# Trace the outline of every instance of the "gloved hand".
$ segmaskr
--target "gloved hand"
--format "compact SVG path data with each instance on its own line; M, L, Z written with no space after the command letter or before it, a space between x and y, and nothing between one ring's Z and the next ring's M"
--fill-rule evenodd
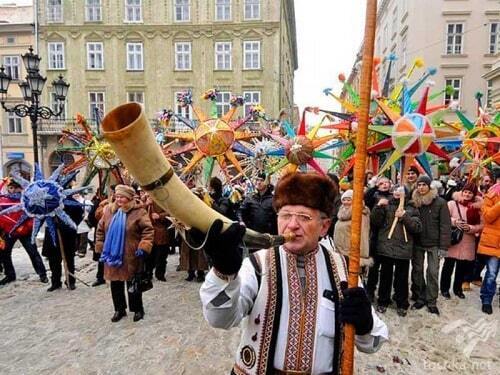
M138 257L143 257L145 256L145 252L141 249L137 249L135 252L135 256Z
M363 335L369 333L373 327L373 319L371 309L371 304L365 290L360 287L356 287L352 288L347 288L342 291L344 298L341 302L340 307L340 318L343 323L348 323L354 325L355 329L357 335Z
M240 245L245 231L245 227L238 223L231 224L228 229L221 233L223 225L223 223L220 219L216 219L209 230L206 242L203 248L216 270L225 275L231 275L236 274L239 270L243 261L242 250ZM200 246L205 238L205 234L194 228L188 232L188 241L196 246Z

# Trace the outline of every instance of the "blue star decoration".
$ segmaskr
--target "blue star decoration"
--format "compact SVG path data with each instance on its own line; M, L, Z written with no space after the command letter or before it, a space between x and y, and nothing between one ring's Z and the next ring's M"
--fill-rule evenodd
M48 179L45 179L38 165L36 164L32 183L28 181L19 175L14 176L15 181L23 187L20 203L0 211L0 215L23 211L23 214L16 223L11 232L12 233L26 221L32 218L34 222L31 238L31 242L35 243L36 236L43 224L46 223L49 233L54 244L56 244L56 218L69 227L76 230L77 226L71 218L64 211L65 206L72 205L82 205L73 199L67 199L73 195L89 189L88 186L72 189L65 189L69 182L73 180L78 171L64 175L61 174L65 164L61 164L52 174Z

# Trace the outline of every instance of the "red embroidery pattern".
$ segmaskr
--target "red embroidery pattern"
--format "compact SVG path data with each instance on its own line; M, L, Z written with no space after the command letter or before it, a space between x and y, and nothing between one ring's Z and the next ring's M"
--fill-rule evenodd
M286 370L304 371L311 371L314 353L314 347L316 323L317 300L317 272L315 256L316 252L305 257L305 274L306 278L305 287L305 292L303 293L297 268L295 256L286 253L289 294L289 318L287 344L285 355L285 366Z

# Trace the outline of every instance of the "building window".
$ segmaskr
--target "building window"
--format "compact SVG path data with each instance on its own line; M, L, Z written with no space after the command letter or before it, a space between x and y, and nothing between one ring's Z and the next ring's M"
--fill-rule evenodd
M141 9L142 7L141 0L125 0L125 21L128 22L142 22L142 13Z
M135 102L144 105L144 92L135 91L133 92L128 92L127 95L127 101L130 102Z
M248 91L243 93L244 103L244 111L245 117L249 112L252 107L261 103L261 99L260 95L261 95L260 91Z
M105 113L105 96L104 92L89 92L89 118L90 118L95 121L96 120L96 112L95 114L96 109L97 107L97 109L101 115Z
M218 92L216 98L217 114L218 118L222 116L230 110L230 106L231 92Z
M7 44L15 44L16 40L16 38L14 37L8 37L6 38L7 40Z
M401 38L401 67L405 67L407 63L407 34L405 33Z
M215 62L216 70L230 70L232 63L231 59L232 43L230 42L215 42Z
M447 105L452 101L455 101L459 102L460 100L461 83L461 79L459 78L449 78L445 80L445 87L450 86L454 88L455 90L453 94L449 95L450 94L445 94L444 100L444 104Z
M5 68L5 73L10 76L13 80L19 80L20 78L20 57L18 56L4 56L3 60L3 64Z
M382 48L383 52L388 46L389 42L389 37L388 33L389 33L388 29L388 25L385 25L383 29L383 31L382 38L383 36L382 45L383 43Z
M47 23L62 22L63 20L63 11L62 0L47 0Z
M8 125L8 133L13 134L18 134L23 133L22 118L21 118L17 116L13 113L7 113Z
M260 69L260 41L245 41L243 46L244 56L244 69Z
M189 120L192 118L191 113L191 108L188 106L182 106L177 100L178 97L183 94L188 90L185 91L177 92L176 91L174 96L175 100L174 106L175 110L175 113L179 116ZM190 131L191 129L185 124L181 121L176 118L175 119L175 124L176 130L185 131Z
M493 84L493 80L489 79L491 80L487 80L486 98L485 103L485 108L492 108L492 96Z
M174 3L174 9L175 21L182 22L190 21L190 0L175 0Z
M245 0L244 3L244 19L247 20L251 20L260 19L260 0Z
M464 25L461 23L447 23L446 47L446 54L463 54L463 31Z
M494 54L500 51L500 22L493 22L490 24L489 45L489 52L490 54Z
M397 33L398 27L398 9L399 8L395 7L392 14L391 34L391 39L393 35Z
M175 70L191 70L191 42L176 42L175 45Z
M86 14L85 12L87 22L95 22L102 21L102 9L101 0L86 0L86 4L85 6Z
M48 69L57 70L61 69L65 69L64 52L64 42L48 42Z
M100 70L104 69L103 42L91 42L87 44L87 69L96 70Z
M50 95L50 106L54 113L58 112L60 107L59 104L60 102L57 100L55 92L51 92ZM65 120L67 116L67 98L65 98L64 104L64 108L62 112L59 116L53 117L56 119L61 120Z
M231 0L216 0L215 3L215 19L218 21L227 21L231 19Z
M143 43L126 43L127 51L127 70L134 71L143 71Z

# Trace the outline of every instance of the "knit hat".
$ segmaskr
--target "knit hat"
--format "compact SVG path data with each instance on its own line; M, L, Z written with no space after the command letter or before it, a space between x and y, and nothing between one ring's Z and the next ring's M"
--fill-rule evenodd
M410 166L408 170L409 173L410 171L415 173L418 177L420 175L420 171L414 166Z
M353 196L353 191L352 189L348 189L350 190L346 190L343 194L342 193L341 200L345 200L343 199L347 198L352 200Z
M115 194L117 195L121 195L128 198L130 200L132 200L136 194L134 189L130 186L121 184L115 187Z
M420 183L424 183L429 186L429 188L431 187L431 183L432 181L430 177L426 175L420 175L417 180L417 184Z
M331 217L334 209L334 200L338 193L337 189L328 177L312 172L303 173L298 172L296 173L290 173L281 178L277 184L273 200L273 208L277 211L286 205L302 205L310 208L319 210Z
M476 196L478 192L478 188L477 185L471 182L468 183L463 186L462 191L466 191L465 190L472 192L474 196Z

